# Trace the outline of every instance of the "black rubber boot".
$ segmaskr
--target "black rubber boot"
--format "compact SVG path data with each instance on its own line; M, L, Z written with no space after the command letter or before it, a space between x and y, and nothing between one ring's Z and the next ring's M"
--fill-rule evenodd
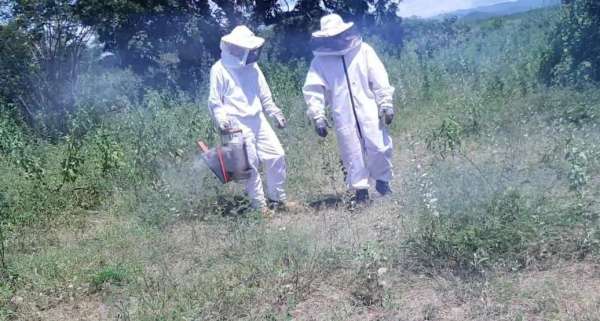
M285 203L281 201L277 201L271 200L270 199L267 201L267 205L270 210L274 210L278 211L285 207Z
M378 180L376 182L376 190L383 196L389 195L392 194L392 190L391 190L389 182Z
M269 199L267 203L269 208L269 209L273 210L277 212L297 212L303 210L302 206L295 202L291 201L274 201Z
M360 190L356 190L355 197L356 204L362 204L360 205L368 204L370 200L369 198L369 194L368 189L358 189Z

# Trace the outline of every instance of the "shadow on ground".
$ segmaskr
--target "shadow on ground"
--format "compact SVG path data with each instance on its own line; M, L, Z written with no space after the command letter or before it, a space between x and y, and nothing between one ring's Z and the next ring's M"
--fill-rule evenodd
M345 200L342 196L336 195L326 195L321 198L317 200L313 201L309 203L309 207L315 210L337 209L342 207L346 204Z

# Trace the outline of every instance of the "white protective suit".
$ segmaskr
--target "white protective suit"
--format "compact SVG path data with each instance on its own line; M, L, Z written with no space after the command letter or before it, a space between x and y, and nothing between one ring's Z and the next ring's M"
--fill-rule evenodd
M387 129L379 118L379 106L392 107L394 90L390 83L384 66L372 47L360 40L356 45L338 54L321 54L316 52L308 73L303 90L308 109L307 114L310 119L325 117L325 107L329 106L332 114L340 152L345 167L348 173L347 184L355 190L368 189L370 185L370 179L388 182L392 179L392 140ZM357 120L354 115L342 56L345 60L356 110ZM359 134L359 126L362 139Z
M245 66L223 49L222 59L215 63L211 69L210 76L210 88L208 106L217 124L231 123L232 127L242 129L247 148L249 162L252 168L252 174L246 185L246 190L253 203L254 207L258 208L266 206L266 202L259 170L259 164L263 163L267 186L267 196L271 201L282 202L286 201L284 186L286 179L286 167L284 151L280 142L264 114L273 117L282 112L273 101L270 89L262 72L256 62ZM250 31L246 27L246 33Z

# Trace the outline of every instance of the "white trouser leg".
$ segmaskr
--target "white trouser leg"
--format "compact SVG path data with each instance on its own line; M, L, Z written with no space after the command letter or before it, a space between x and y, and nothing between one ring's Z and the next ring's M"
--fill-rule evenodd
M285 192L286 172L286 167L285 158L283 157L265 160L264 159L263 164L265 172L267 185L267 196L269 200L274 201L279 201L283 202L287 201L287 196Z
M253 135L248 135L245 139L246 144L249 163L251 167L251 174L250 178L246 181L246 192L251 200L253 208L260 208L266 206L266 201L259 171L259 159L257 155L256 143L255 139Z
M369 189L369 172L365 165L363 150L357 133L354 127L346 128L337 129L338 146L339 146L341 157L345 168L348 174L347 179L347 183L349 187L356 190L361 189Z
M377 145L370 143L373 141L368 139L366 141L367 166L369 171L370 176L372 179L390 182L392 178L393 174L392 156L393 146L391 138L386 130L382 130L382 138L378 137Z
M263 165L266 178L267 188L267 198L273 201L286 201L285 185L286 181L286 169L285 154L282 146L278 138L265 116L261 112L259 119L260 119L256 134L257 138L257 149L258 157L261 161Z
M285 154L280 142L272 128L262 112L258 115L250 117L238 118L239 125L243 130L246 141L249 161L252 167L252 174L246 185L247 192L255 207L260 207L265 205L266 201L260 175L258 170L261 162L264 168L267 183L268 195L269 199L276 201L286 201L286 196L285 191L286 173Z

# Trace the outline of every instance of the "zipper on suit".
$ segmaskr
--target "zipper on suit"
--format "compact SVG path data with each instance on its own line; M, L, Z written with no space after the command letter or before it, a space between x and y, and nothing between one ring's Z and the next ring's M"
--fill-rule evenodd
M344 55L341 56L345 75L348 89L352 108L360 140L363 141L363 136L356 110L356 106L352 90L351 83L348 72L348 69Z

